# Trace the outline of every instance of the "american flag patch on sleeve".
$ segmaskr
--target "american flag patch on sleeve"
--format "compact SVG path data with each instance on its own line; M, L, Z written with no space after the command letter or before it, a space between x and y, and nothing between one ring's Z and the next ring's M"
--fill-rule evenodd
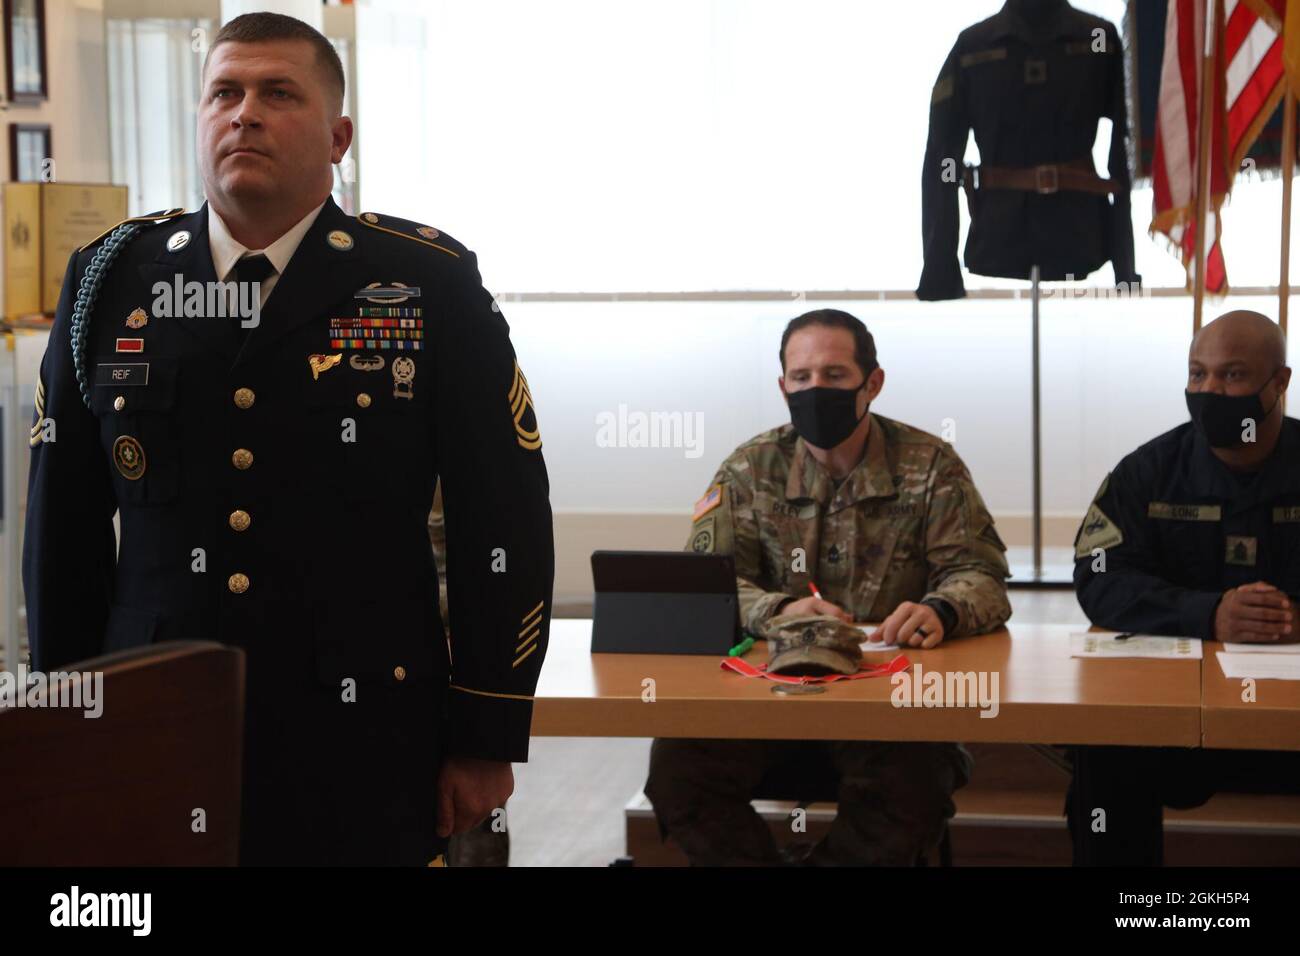
M714 484L702 498L698 500L695 506L692 520L695 522L722 503L722 484Z

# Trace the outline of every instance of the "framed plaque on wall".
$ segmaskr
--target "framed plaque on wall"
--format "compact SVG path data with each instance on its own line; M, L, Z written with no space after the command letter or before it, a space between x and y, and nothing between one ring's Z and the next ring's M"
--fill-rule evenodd
M48 75L45 0L4 0L4 30L6 57L6 86L8 102L17 105L40 103L48 98Z
M28 124L12 123L9 127L9 180L17 182L44 182L45 161L52 158L52 146L51 127L47 124Z

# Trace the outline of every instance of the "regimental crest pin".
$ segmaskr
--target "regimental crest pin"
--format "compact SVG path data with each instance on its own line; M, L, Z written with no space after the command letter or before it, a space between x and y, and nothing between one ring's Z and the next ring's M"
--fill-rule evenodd
M125 321L126 326L130 329L135 330L142 328L148 324L148 315L143 308L137 307L128 315Z
M415 363L410 357L403 356L394 359L391 366L394 383L394 398L413 399L413 381L416 372Z

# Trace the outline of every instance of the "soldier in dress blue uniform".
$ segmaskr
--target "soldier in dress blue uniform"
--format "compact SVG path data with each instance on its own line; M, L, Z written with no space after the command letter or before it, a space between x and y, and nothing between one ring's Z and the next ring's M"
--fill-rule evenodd
M514 786L509 762L526 760L533 692L547 644L554 560L548 481L529 387L511 346L506 323L481 285L474 254L436 228L384 215L346 216L330 198L332 171L352 142L351 120L341 115L343 72L328 40L296 19L262 12L238 17L221 30L209 51L199 112L199 150L208 203L191 215L177 210L131 219L72 255L37 390L24 569L33 664L47 670L109 651L175 639L212 639L243 648L248 666L241 860L243 864L440 864L448 835L466 831L503 804ZM444 637L426 520L439 477L448 505L449 587L454 656ZM238 295L214 298L217 280L237 281ZM113 512L120 514L120 551L115 555ZM189 832L189 812L176 822L178 839Z
M1154 439L1124 458L1103 482L1076 536L1075 586L1081 606L1095 625L1116 630L1244 643L1289 644L1300 639L1296 608L1300 598L1300 421L1284 417L1282 400L1290 380L1285 339L1277 324L1257 312L1230 312L1204 327L1192 342L1186 398L1191 420ZM1163 861L1162 806L1185 808L1201 805L1218 790L1296 792L1300 775L1300 753L1133 747L1079 747L1073 749L1074 777L1067 807L1076 864L1158 865Z

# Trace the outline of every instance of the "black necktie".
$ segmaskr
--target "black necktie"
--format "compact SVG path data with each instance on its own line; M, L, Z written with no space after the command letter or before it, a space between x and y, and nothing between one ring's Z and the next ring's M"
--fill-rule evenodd
M238 260L227 276L227 282L245 283L261 283L273 274L277 274L277 270L265 254L248 255ZM236 316L236 336L241 343L246 339L249 329L244 325L245 317ZM251 291L247 301L252 301ZM258 292L260 299L260 288Z

